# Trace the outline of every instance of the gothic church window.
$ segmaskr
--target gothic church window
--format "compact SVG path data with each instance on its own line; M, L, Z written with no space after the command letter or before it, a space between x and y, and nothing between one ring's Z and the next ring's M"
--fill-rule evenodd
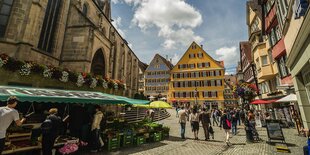
M84 4L83 6L82 13L83 11L83 15L87 16L88 9L86 4Z
M41 31L40 38L38 46L38 48L47 52L50 53L52 52L52 49L54 41L54 35L56 30L59 13L61 0L48 0L48 2L46 8L44 20Z
M6 29L9 19L13 3L13 0L1 0L0 3L0 37L4 37Z

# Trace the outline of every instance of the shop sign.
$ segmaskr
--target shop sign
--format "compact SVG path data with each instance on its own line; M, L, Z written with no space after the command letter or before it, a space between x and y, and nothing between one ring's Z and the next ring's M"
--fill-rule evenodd
M276 120L266 120L267 128L267 130L269 141L272 140L278 140L285 141L285 140L282 129L280 125L280 121Z

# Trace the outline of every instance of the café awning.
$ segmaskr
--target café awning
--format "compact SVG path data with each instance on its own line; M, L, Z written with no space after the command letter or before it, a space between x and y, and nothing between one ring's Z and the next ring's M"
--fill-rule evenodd
M150 102L146 100L141 100L131 99L126 97L107 94L99 92L87 91L64 90L52 89L34 88L22 87L0 86L0 101L6 101L9 96L16 96L20 102L30 102L53 103L67 103L90 104L147 104Z
M290 94L276 101L277 102L297 102L297 98L296 94Z

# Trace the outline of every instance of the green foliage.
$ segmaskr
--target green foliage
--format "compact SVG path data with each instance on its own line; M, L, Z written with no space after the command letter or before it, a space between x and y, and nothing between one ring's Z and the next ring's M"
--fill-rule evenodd
M14 72L20 69L25 63L21 61L16 60L12 58L8 58L8 60L6 64L5 63L4 68L10 71L13 71Z
M78 75L74 72L70 71L68 71L69 75L69 81L74 82L74 83L77 82Z
M31 72L39 74L42 74L44 71L45 67L42 65L41 65L34 63L31 68Z
M60 68L54 68L53 71L52 77L53 79L57 79L57 80L61 78L62 76L62 70L61 72Z

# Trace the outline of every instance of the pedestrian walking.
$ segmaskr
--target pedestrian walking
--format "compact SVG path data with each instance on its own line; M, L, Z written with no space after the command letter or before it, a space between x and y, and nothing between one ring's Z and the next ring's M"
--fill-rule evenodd
M214 109L212 115L212 122L214 127L214 122L216 125L217 126L218 126L217 115L217 110Z
M240 113L240 109L237 109L236 111L236 115L237 121L240 127L241 123Z
M227 110L225 109L221 118L221 120L222 128L224 129L226 136L226 137L225 141L228 146L231 145L229 141L230 136L229 133L231 129L231 122L230 117Z
M193 111L190 115L190 121L192 128L192 132L194 132L195 141L196 140L198 140L199 124L199 112L198 114L197 109L193 109Z
M218 110L217 117L219 124L220 129L222 126L222 122L221 118L223 114L222 111L223 110Z
M187 116L187 112L185 111L183 106L182 105L181 110L178 111L179 119L179 121L181 129L181 138L184 139L185 139L185 131Z
M102 120L103 116L103 113L101 112L101 108L98 104L95 108L96 112L95 112L91 128L92 142L92 148L91 152L98 152L99 150L102 146L102 145L100 141L100 124Z
M5 142L6 131L10 125L13 121L15 122L17 126L21 126L22 124L25 120L25 118L24 118L20 120L18 111L16 110L15 110L18 100L15 96L12 96L7 99L7 106L3 107L0 107L0 155L1 155L3 150L4 150Z
M180 110L178 105L177 107L176 105L176 118L178 118L179 117L178 112Z
M237 134L237 127L238 119L237 112L238 111L234 110L232 111L231 112L232 129L232 134L235 135Z
M240 116L240 118L243 124L244 124L245 120L246 116L245 118L246 115L244 109L242 109L239 114Z
M210 115L210 113L206 111L206 108L203 108L199 118L200 118L200 122L202 123L202 126L204 130L205 138L206 141L209 140L209 126L211 126Z
M43 155L52 155L52 150L54 146L55 141L61 130L61 125L62 127L61 120L61 119L58 115L57 117L58 109L56 108L52 108L49 110L49 114L46 118L45 121L41 124L42 138L42 151Z

